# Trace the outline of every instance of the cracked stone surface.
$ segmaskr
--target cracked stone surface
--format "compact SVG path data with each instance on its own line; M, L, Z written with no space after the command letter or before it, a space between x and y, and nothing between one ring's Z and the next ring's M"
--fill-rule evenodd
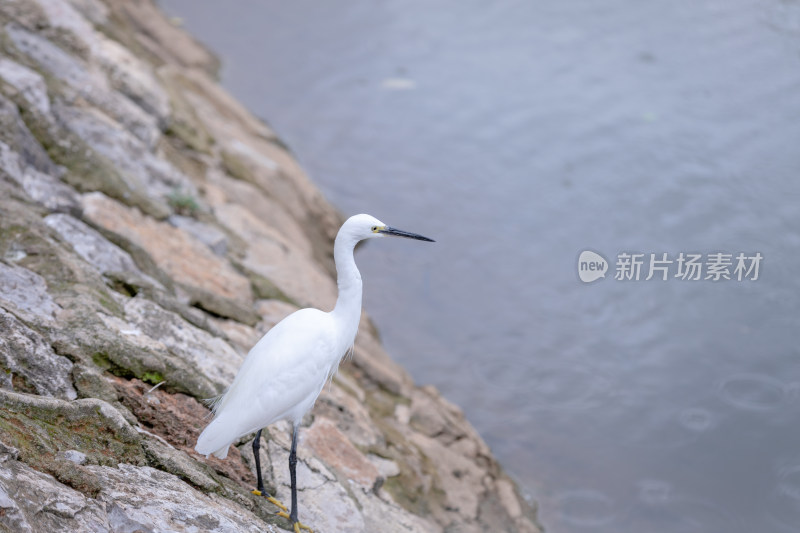
M54 213L44 218L44 222L60 234L73 248L81 257L96 268L102 273L117 272L132 272L147 279L156 286L160 285L157 281L148 277L139 269L130 255L83 222L70 215L61 213Z
M182 230L167 223L156 221L99 193L90 193L82 198L86 217L94 223L113 233L117 233L130 240L148 252L156 264L168 274L185 284L195 286L224 298L249 302L253 301L249 280L241 274L229 263L216 255L204 245Z
M46 281L39 275L25 268L0 262L0 302L9 310L28 320L37 318L46 322L51 322L58 307L47 290Z
M129 326L120 333L141 342L159 342L158 347L166 350L185 361L187 365L216 384L221 392L233 380L243 358L224 340L190 324L177 315L166 310L146 299L137 297L126 301L125 313Z
M57 178L42 172L20 160L20 155L12 150L7 144L0 142L0 159L3 163L3 167L10 177L15 180L30 197L35 202L52 211L61 212L78 212L80 208L78 196L73 189L60 182Z
M7 389L21 388L40 395L57 397L67 399L75 399L77 394L72 384L70 374L73 365L71 361L65 357L56 354L42 336L26 326L10 313L0 307L0 330L3 334L0 338L0 386Z
M316 473L306 461L298 462L297 477L298 499L304 503L299 504L300 519L305 523L312 524L322 531L365 531L365 524L356 502L351 499L346 486L335 482L335 477L326 469ZM290 481L288 467L288 450L278 445L274 442L270 442L269 447L276 487L276 497L283 502L290 502Z
M153 0L29 0L0 3L0 298L0 530L34 532L289 531L290 525L265 498L251 494L256 479L250 434L234 444L226 460L198 456L192 446L212 415L204 401L226 390L251 346L281 319L304 305L330 310L337 295L331 246L343 218L324 198L274 132L226 92L215 79L219 64L214 55L162 14ZM301 425L297 464L300 520L322 533L539 532L535 503L525 499L463 414L432 387L420 387L383 349L375 325L363 314L354 349ZM285 502L290 500L288 459L291 429L286 421L265 428L260 454L266 488Z
M0 58L0 77L19 91L26 100L41 113L46 115L50 113L50 103L44 78L36 71L7 58Z

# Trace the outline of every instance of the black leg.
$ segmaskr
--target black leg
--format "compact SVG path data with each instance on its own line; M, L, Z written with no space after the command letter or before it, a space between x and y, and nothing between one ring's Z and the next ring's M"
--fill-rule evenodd
M257 489L251 492L258 496L264 496L268 501L285 511L286 507L278 500L266 493L264 488L261 468L260 459L260 445L262 433L262 429L259 429L253 442L252 447L256 466L257 478Z
M306 530L310 533L314 533L312 529L305 525L300 523L298 519L297 489L296 474L296 468L297 462L296 453L299 425L294 425L293 429L291 450L289 456L289 463L291 486L291 511L288 515L284 512L279 512L278 515L290 520L295 533L300 533L301 530Z
M262 429L259 429L252 444L252 447L256 466L257 476L257 491L263 494L264 490L261 467L260 460L260 444L262 433Z
M291 508L290 519L293 525L299 522L298 518L297 499L296 472L296 466L297 462L296 455L296 451L298 435L298 425L294 425L293 429L292 442L289 458L289 464L291 484Z

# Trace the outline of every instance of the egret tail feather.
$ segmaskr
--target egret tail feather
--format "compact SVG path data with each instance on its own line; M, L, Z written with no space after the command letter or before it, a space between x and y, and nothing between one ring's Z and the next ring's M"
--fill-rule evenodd
M227 455L229 446L238 435L232 434L222 418L216 418L205 428L198 438L195 449L199 453L206 456L213 455L223 460Z
M217 396L209 398L203 399L202 401L210 410L211 408L212 413L216 414L223 399L226 393L224 393Z

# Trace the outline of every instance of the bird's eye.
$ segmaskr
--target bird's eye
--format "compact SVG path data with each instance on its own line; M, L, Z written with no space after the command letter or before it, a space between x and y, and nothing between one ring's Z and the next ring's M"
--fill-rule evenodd
M373 226L371 229L372 232L377 232L378 228L377 226Z

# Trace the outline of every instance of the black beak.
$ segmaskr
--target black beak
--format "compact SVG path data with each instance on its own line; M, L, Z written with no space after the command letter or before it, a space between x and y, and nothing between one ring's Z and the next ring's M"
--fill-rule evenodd
M436 242L432 239L428 238L421 235L400 230L392 227L387 226L382 229L378 230L378 233L394 236L398 236L422 241L431 242Z

